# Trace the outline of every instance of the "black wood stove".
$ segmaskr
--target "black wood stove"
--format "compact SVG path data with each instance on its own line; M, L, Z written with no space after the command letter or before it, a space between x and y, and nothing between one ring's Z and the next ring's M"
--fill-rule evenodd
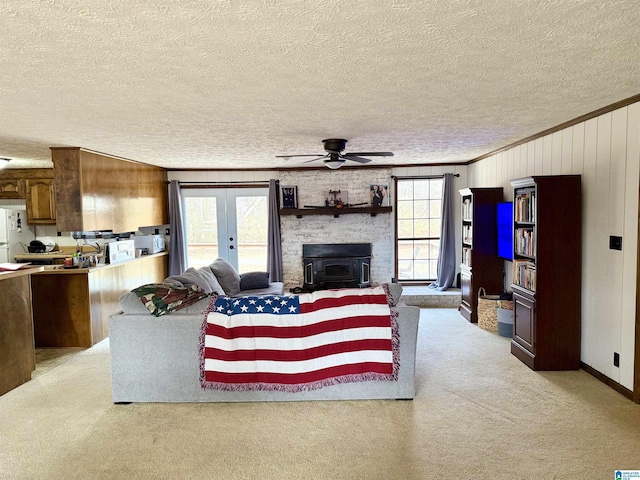
M339 244L303 244L304 291L322 290L334 288L362 288L371 286L370 273L370 266L373 246L369 243L341 243Z

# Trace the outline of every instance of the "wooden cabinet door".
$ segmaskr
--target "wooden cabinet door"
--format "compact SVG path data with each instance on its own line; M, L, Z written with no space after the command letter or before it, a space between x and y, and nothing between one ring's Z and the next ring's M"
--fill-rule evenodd
M514 293L514 333L513 340L515 341L531 353L535 355L535 301L526 297Z
M26 179L26 186L27 224L56 224L56 219L54 179Z
M461 273L460 277L461 281L461 303L459 309L460 313L470 322L477 323L476 307L473 296L472 274L470 270L464 266L461 266Z
M21 179L4 179L0 181L0 198L5 198L20 199L25 197L24 186L24 181Z

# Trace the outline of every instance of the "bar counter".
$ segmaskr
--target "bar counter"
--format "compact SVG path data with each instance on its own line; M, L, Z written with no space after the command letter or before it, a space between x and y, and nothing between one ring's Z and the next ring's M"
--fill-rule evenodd
M120 310L119 298L123 294L143 284L161 282L167 276L168 262L168 251L156 254L148 255L119 263L80 268L58 268L59 266L45 266L43 271L32 276L31 283L33 294L33 321L36 347L89 347L99 342L108 336L108 321L110 315Z
M0 288L2 292L0 299L0 396L31 379L31 374L35 368L35 356L31 301L30 275L42 271L42 267L34 267L6 272L0 272Z

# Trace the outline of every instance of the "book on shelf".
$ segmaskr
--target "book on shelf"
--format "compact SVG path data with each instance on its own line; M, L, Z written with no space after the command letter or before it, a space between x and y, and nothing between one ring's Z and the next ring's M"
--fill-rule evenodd
M471 221L472 219L473 205L471 198L467 197L463 199L462 206L462 217L464 221Z
M514 204L515 222L535 222L536 198L536 191L527 191L527 192L515 194Z
M515 250L517 254L525 255L533 257L535 256L536 247L535 232L532 228L517 228L515 231Z
M469 225L463 225L462 230L462 239L463 243L470 244L471 246L472 242L472 227Z
M536 291L536 265L532 262L528 260L514 260L513 264L514 272L513 277L515 285L516 284L532 291Z
M462 263L467 266L470 267L472 266L471 263L472 262L471 257L472 249L467 247L466 246L463 250L462 259Z

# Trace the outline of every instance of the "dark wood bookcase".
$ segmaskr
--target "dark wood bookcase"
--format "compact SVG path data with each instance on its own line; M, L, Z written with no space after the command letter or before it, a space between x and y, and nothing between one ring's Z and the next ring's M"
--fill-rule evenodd
M510 181L514 191L514 259L513 264L514 334L511 344L511 352L533 370L570 370L579 368L580 358L581 324L581 177L577 175L562 175L558 176L536 176Z
M467 188L459 191L462 198L462 236L461 287L461 302L459 310L463 317L474 324L478 322L477 307L478 290L483 287L487 294L499 294L503 292L504 286L504 260L497 257L497 245L496 204L503 200L503 190L501 186L497 188Z

